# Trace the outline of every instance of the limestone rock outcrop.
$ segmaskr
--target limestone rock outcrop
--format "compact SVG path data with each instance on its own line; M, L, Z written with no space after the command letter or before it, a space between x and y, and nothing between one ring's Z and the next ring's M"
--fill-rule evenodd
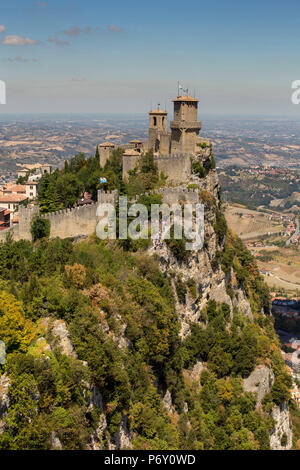
M190 376L193 381L199 381L201 377L202 372L206 367L204 363L200 361L197 361L195 365L194 365L192 370Z
M62 444L58 436L52 431L50 434L50 442L51 450L62 450L63 448Z
M276 450L290 450L292 447L292 431L290 419L289 414L289 407L287 402L286 402L279 406L275 406L272 411L272 416L275 421L275 426L274 430L270 433L270 443L271 449Z
M230 297L226 289L226 283L234 274L230 272L228 280L220 266L215 267L214 262L217 252L223 248L218 245L215 232L213 227L215 223L215 206L205 205L204 218L204 229L206 242L204 247L200 250L191 252L189 259L184 262L179 262L165 246L155 252L159 256L160 268L165 276L171 273L181 277L182 281L185 282L192 278L196 283L198 298L194 299L187 293L185 305L177 301L176 310L178 314L181 325L180 336L183 338L190 333L190 324L199 321L200 313L205 307L209 300L214 300L220 303L226 303L229 307L232 316L234 307L237 307L240 312L248 317L251 322L253 318L250 305L245 292L241 286L237 285L233 288L234 298ZM196 179L199 186L216 198L217 205L219 200L219 187L216 173L213 171L204 179ZM186 202L195 202L195 194L184 193ZM172 201L173 194L166 192L164 195L164 202ZM175 285L173 280L173 285L175 297L177 299ZM200 195L198 201L201 201Z
M287 402L286 402L279 406L274 406L271 413L275 423L275 427L270 434L270 447L274 450L289 450L292 446L292 429L289 414L289 407ZM245 391L255 393L257 397L257 408L260 408L264 397L270 391L273 384L274 384L275 378L273 371L268 366L260 365L252 372L248 378L244 379L243 383Z
M131 438L132 439L131 433L129 429L128 422L128 417L122 413L122 417L120 425L115 438L115 449L118 450L123 449L121 450L130 449L132 448Z
M247 392L252 392L256 394L257 398L257 408L260 406L264 397L270 390L273 384L275 379L273 371L269 367L262 365L258 365L255 369L247 378L243 380L244 390Z
M57 319L54 320L49 317L46 317L41 320L41 324L45 329L49 336L49 341L51 349L53 349L57 347L60 348L61 352L67 356L77 358L76 350L75 352L66 323L63 320Z
M99 418L98 425L91 437L91 441L90 448L92 450L102 450L104 449L104 445L105 433L107 429L107 424L106 417L104 413L102 413Z
M169 390L168 389L162 398L162 403L165 408L169 413L173 414L172 403L172 398L171 394Z
M0 378L0 434L3 430L3 419L8 410L10 402L9 401L9 394L8 394L11 381L10 380L10 379L6 373L4 373Z

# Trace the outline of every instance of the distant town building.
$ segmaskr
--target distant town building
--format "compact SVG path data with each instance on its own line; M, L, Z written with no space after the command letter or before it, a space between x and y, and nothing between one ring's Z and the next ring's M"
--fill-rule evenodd
M8 210L2 207L0 207L0 230L10 227L11 223L11 212Z
M39 183L36 181L29 181L25 184L26 190L26 197L30 200L34 199L37 197L38 191L38 187Z
M8 184L3 186L2 191L2 197L7 196L16 195L23 196L28 199L31 200L35 198L36 198L38 190L38 181L36 181L28 180L24 185L12 183L8 183Z
M0 207L7 209L12 211L16 209L20 203L25 202L27 199L26 195L20 194L12 194L8 195L4 195L0 196Z
M18 178L21 177L27 177L30 173L34 173L42 175L41 176L47 173L52 173L52 166L49 164L45 163L43 164L37 163L35 164L28 164L24 165L18 164L21 168L18 172Z

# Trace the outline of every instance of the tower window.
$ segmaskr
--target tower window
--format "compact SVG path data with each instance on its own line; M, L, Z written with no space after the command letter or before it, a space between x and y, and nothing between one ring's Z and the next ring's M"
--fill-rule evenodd
M153 118L153 125L156 126L157 124L157 119L155 115Z

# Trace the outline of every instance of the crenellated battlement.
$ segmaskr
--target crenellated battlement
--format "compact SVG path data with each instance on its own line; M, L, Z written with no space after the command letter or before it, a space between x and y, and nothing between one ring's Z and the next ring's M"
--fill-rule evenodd
M155 191L156 194L161 194L163 198L163 202L169 204L175 204L180 202L191 203L195 204L199 202L199 190L196 188L189 188L179 186L181 187L172 187L162 188Z
M95 206L97 206L98 202L94 202L94 203L82 206L80 206L73 208L69 208L63 209L53 212L46 213L39 216L42 218L48 218L52 219L59 215L59 216L64 215L69 215L78 212L82 212L83 213L89 211L87 210L93 211Z
M110 191L98 190L98 201L92 204L70 208L44 214L40 214L40 210L38 206L28 207L20 206L19 211L19 224L0 232L0 241L5 241L8 234L11 234L12 238L17 241L21 239L32 240L31 227L34 217L39 216L50 221L50 238L71 238L79 236L89 236L95 232L97 217L96 219L97 209L99 204L111 204L116 205L118 196L117 190ZM158 194L162 196L162 202L172 205L180 202L191 203L199 203L199 192L198 188L189 188L185 186L178 186L176 187L167 187L159 188L151 192L144 193L147 197L151 194ZM131 204L136 203L140 196L137 196L128 201Z
M169 204L175 204L183 201L187 203L192 203L196 204L200 201L199 190L198 188L190 188L179 186L181 187L169 187L159 188L151 192L146 192L141 195L137 196L128 202L132 204L137 202L140 197L144 195L149 196L152 194L157 194L162 196L162 202Z
M167 193L172 194L178 194L176 195L183 193L187 194L196 193L198 194L199 192L198 188L177 187L168 187L166 188L160 188L153 191L153 193L159 194L163 194Z
M20 217L24 220L25 219L30 219L35 216L39 214L40 210L39 211L39 206L27 207L20 205L18 209L19 215L19 219Z
M118 195L118 191L117 190L107 191L102 190L98 190L97 198L99 204L115 204L117 200Z
M62 209L57 211L43 214L40 214L39 206L28 207L20 206L19 209L19 224L1 232L0 233L0 241L5 242L7 236L10 232L12 237L15 241L23 239L28 240L32 240L31 229L32 222L35 217L39 216L50 221L50 237L70 238L78 236L87 235L94 233L96 225L96 213L98 205L98 201L91 204L72 208ZM108 198L108 199L115 195L115 193L111 192L102 194L102 199Z

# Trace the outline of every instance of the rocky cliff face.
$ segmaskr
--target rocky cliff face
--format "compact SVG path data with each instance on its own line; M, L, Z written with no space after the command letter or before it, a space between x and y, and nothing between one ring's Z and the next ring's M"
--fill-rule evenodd
M0 378L0 434L3 430L3 425L2 418L4 417L8 410L9 406L9 398L8 393L10 385L10 381L9 377L5 374L3 374Z
M217 176L215 171L210 171L207 177L203 179L193 176L191 180L201 188L199 194L199 202L205 203L205 236L206 242L203 250L192 253L188 260L183 262L178 261L165 245L155 251L159 258L160 267L165 276L171 276L176 302L176 309L181 326L180 335L183 339L190 334L190 324L201 321L201 312L210 300L227 304L230 309L231 318L235 308L252 322L253 316L249 300L243 286L236 281L235 273L231 267L230 273L225 274L219 265L217 269L213 264L218 252L225 247L219 244L213 227L216 221L216 208L220 201L220 189ZM271 414L275 423L274 428L270 433L270 448L276 450L289 450L292 446L292 431L288 405L286 401L280 406L275 406ZM268 366L260 365L244 381L244 391L255 393L257 401L257 409L261 411L263 398L270 391L275 379L272 369ZM196 283L196 296L192 297L188 290L183 303L178 297L174 281L178 276L185 284L192 278ZM206 365L198 361L192 371L188 373L189 379L199 381L201 374ZM167 391L164 397L165 406L171 413L172 403ZM211 149L206 147L200 160L203 164L209 157ZM215 204L207 204L207 193L215 198ZM233 295L229 295L226 288L228 282L232 287ZM201 189L205 191L203 199Z
M187 261L183 262L178 261L174 255L168 250L166 244L155 252L159 257L160 267L165 276L172 275L180 276L183 282L188 282L189 279L194 279L196 283L197 295L195 300L187 293L185 304L183 305L179 302L174 283L174 293L177 300L177 310L181 325L180 337L185 337L190 331L189 324L199 320L200 313L207 304L209 300L228 304L232 315L234 307L238 307L240 311L252 319L252 314L250 305L243 287L233 287L233 298L229 296L226 290L226 280L235 285L233 269L227 277L219 266L215 267L214 264L217 254L223 247L218 245L216 234L213 227L216 222L216 208L220 202L220 188L216 172L211 170L205 179L201 179L195 176L190 180L199 187L197 202L204 203L204 222L205 244L202 250L192 252ZM185 202L196 202L194 198L190 201L187 193ZM168 202L168 198L164 196L164 202Z
M180 336L182 340L190 334L192 323L201 322L201 313L207 304L209 300L228 304L231 317L235 308L252 322L254 317L244 288L236 279L235 274L232 268L229 273L225 274L218 263L217 267L214 262L219 251L224 249L224 242L218 243L214 227L216 220L216 210L220 202L220 187L215 169L211 170L205 178L192 177L190 184L198 185L198 193L196 202L202 202L205 206L205 244L202 250L192 252L188 259L183 262L177 260L165 243L154 252L159 259L160 268L164 276L171 277L176 305L176 311L181 325ZM92 397L91 406L97 405L102 410L99 420L99 424L91 438L91 449L103 449L105 439L110 450L132 448L132 436L129 429L127 416L123 415L117 433L112 439L108 437L107 424L101 395L100 400ZM273 450L290 449L292 445L292 433L287 402L280 407L274 407L272 414L275 423L274 428L270 434L270 445ZM269 366L259 365L243 382L244 390L255 394L257 402L257 409L261 410L263 398L270 390L274 382L274 374ZM178 277L185 284L191 279L195 280L196 293L193 297L188 289L183 303L178 297L175 283ZM199 383L202 371L206 369L205 363L198 361L191 371L185 371L189 381ZM117 317L121 327L119 337L114 336L114 340L119 348L126 348L131 345L126 337L126 324L121 324L121 318ZM174 414L175 410L169 390L161 390L161 397L163 405L170 415ZM62 335L63 326L54 325L53 334L62 342L61 346L65 351L70 352L70 346L65 344L68 337L67 333ZM200 159L202 163L208 160L212 150L208 145ZM185 193L184 202L195 202L195 195L189 200L189 193ZM229 283L232 287L232 296L228 293L226 287ZM107 335L111 334L108 326L102 325ZM164 202L174 202L168 199L168 194L164 194ZM188 411L187 403L185 403L184 412ZM186 184L183 189L188 189Z
M290 450L292 446L292 432L291 421L289 415L289 410L288 403L284 402L281 406L275 406L273 409L271 414L274 420L274 427L270 433L270 445L273 450ZM268 366L260 365L252 372L248 378L244 379L244 387L245 391L255 393L257 397L257 408L260 409L264 398L267 393L270 392L271 387L274 383L275 378L273 372Z
M275 425L274 429L271 433L270 438L270 445L273 450L290 450L292 447L292 434L291 423L289 415L289 410L288 403L284 402L282 405L274 407L272 411L272 416L275 421Z
M244 387L245 391L255 393L257 397L257 408L259 408L265 395L269 392L275 380L273 371L268 367L263 365L259 365L261 366L256 367L254 371L250 374L248 378L244 379Z

